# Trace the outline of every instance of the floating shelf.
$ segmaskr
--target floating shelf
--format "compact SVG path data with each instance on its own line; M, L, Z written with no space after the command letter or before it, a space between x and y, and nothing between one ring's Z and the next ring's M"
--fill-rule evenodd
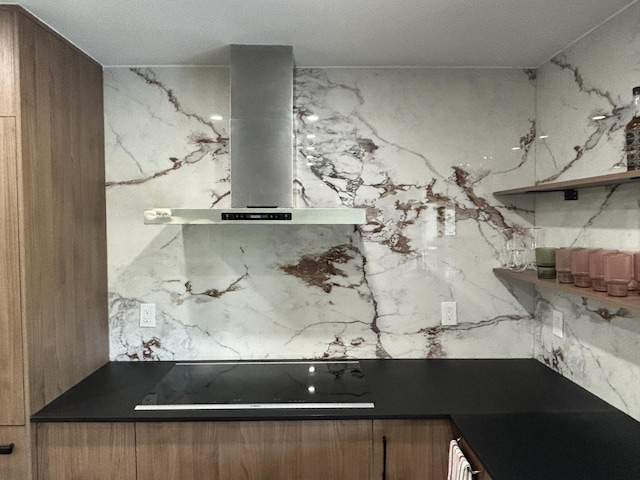
M494 196L507 195L561 191L574 190L574 189L614 185L640 181L640 170L634 171L626 171L618 173L578 179L529 186L494 192Z
M513 279L553 289L616 307L625 309L635 314L640 314L640 295L634 291L629 293L628 297L613 297L601 292L596 292L589 288L582 288L569 284L558 283L556 279L538 279L537 272L529 270L521 272L518 272L502 268L493 269L495 275L507 279Z

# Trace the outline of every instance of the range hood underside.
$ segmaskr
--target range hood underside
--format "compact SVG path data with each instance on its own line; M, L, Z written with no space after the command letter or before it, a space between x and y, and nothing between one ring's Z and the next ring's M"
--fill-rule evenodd
M342 224L353 225L366 224L366 210L359 208L244 208L218 209L186 209L164 208L153 208L144 210L144 224L174 225L205 224L268 224L288 225L305 224Z

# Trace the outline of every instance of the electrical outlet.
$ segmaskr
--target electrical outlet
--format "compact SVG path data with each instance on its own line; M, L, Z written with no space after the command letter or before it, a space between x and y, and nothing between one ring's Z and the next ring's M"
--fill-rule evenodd
M156 308L155 304L148 304L142 303L144 304L140 304L140 316L139 323L140 327L156 327L156 319L155 315L156 313Z
M563 319L563 313L557 310L553 310L553 322L552 333L556 336L560 338L564 338Z
M457 321L456 302L441 302L441 325L457 325Z

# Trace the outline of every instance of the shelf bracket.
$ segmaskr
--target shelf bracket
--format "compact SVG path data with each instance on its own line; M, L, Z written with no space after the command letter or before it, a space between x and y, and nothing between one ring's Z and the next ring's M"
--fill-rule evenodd
M577 200L578 198L578 190L574 189L567 189L565 190L564 191L564 199L565 201L572 200Z

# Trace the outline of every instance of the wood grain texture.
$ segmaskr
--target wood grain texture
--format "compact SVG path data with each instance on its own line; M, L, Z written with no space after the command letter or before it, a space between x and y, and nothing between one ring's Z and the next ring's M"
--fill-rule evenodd
M25 425L23 375L22 336L19 252L17 154L16 120L12 117L0 117L0 425Z
M93 61L26 15L19 14L18 19L18 41L20 56L20 117L22 158L20 173L21 248L23 299L23 317L27 334L30 411L37 410L108 361L107 281L102 89L102 70Z
M594 187L615 185L640 181L640 172L636 171L625 171L616 173L556 182L544 183L494 192L494 196L501 196L560 191L571 189L590 188Z
M0 445L8 445L14 442L14 449L12 455L0 455L0 479L5 480L20 480L29 478L28 459L29 446L28 445L28 437L25 426L0 426Z
M616 297L610 296L605 292L598 292L594 291L590 288L583 288L570 284L559 283L557 279L541 279L537 277L537 272L529 270L521 272L503 268L494 268L493 271L496 276L510 280L515 280L555 290L571 294L585 299L589 299L616 308L624 308L634 314L640 314L640 296L635 292L629 292L629 295L625 297Z
M448 453L449 443L454 437L452 423L447 419L431 419L427 420L373 420L373 478L381 478L384 464L383 437L387 438L386 467L386 479L446 479L448 470Z
M220 479L282 480L295 479L369 480L371 476L371 421L291 421L271 422L260 422L164 423L140 423L136 424L138 471L138 480L175 479L207 480Z
M133 423L42 423L37 425L38 478L44 480L132 480L136 479L135 438L135 427Z
M14 11L0 7L0 116L17 116L17 98L15 53Z

